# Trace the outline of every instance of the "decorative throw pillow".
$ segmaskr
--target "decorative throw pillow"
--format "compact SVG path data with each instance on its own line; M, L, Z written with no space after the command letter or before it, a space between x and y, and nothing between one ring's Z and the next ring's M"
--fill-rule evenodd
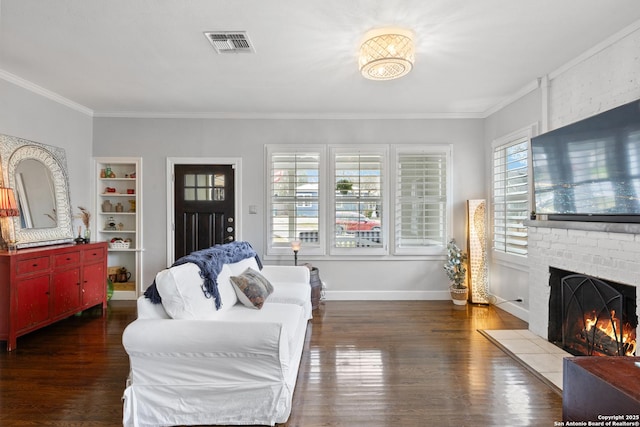
M221 300L221 308L216 310L214 298L206 298L202 289L204 280L200 274L200 269L195 263L186 263L163 270L156 275L155 281L158 292L162 299L162 305L169 316L174 319L190 319L207 320L216 318L221 311L231 308L237 301L236 292L230 281L231 269L225 264L217 277L218 289Z
M246 306L252 308L260 309L269 295L275 290L272 285L265 277L255 270L251 268L247 268L240 276L231 276L231 281L235 288L237 296L241 303Z

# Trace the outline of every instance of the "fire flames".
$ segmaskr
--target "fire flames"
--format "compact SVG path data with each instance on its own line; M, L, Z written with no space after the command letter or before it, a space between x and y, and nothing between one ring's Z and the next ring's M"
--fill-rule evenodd
M582 334L582 340L587 340L592 343L594 350L607 355L618 355L618 343L621 343L622 352L627 356L634 356L636 348L636 331L629 323L625 323L623 328L620 328L619 321L615 314L615 310L612 310L608 319L598 318L594 310L589 318L585 319L585 327Z

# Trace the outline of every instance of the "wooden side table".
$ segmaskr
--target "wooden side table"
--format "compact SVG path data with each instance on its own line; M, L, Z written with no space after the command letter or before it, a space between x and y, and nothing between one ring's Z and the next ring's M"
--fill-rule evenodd
M563 421L581 421L586 422L617 421L636 422L640 423L640 367L634 363L640 361L640 357L612 356L586 356L582 357L565 358L563 364ZM602 418L608 416L621 418Z
M314 310L318 308L321 297L322 283L319 276L319 269L315 267L310 267L310 275L311 297L312 309Z

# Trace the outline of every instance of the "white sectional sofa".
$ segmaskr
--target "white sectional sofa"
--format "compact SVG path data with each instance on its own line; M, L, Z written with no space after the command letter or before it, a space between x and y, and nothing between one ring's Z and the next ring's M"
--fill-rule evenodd
M187 263L159 272L155 282L163 303L155 304L143 296L138 299L138 318L127 327L123 334L123 345L130 359L131 372L124 394L123 426L224 425L248 424L269 425L286 422L291 412L292 398L304 345L308 321L311 317L309 271L307 267L265 266L260 271L255 258L247 258L238 262L225 264L216 279L222 305L216 310L214 298L205 298L198 265ZM240 276L248 267L258 271L273 285L273 290L260 309L243 305L241 292L232 284L231 276Z

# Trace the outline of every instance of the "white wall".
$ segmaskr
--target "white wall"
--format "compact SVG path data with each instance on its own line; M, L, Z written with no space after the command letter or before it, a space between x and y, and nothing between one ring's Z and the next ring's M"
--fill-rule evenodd
M493 151L492 146L493 141L530 126L541 121L541 93L539 89L529 93L508 106L492 115L485 120L484 135L486 143L485 160L488 200L491 198L492 174L491 176ZM522 265L497 260L491 249L488 253L489 265L489 293L497 297L503 309L527 321L528 305L528 265L525 260L520 259ZM522 297L523 303L508 302ZM492 212L489 208L489 214L491 219ZM492 244L487 246L491 248Z
M87 114L76 110L4 80L0 79L0 133L64 148L66 152L69 173L71 205L75 215L77 211L77 206L91 206L91 192L93 187L86 177L90 175L91 167L93 118ZM81 225L79 220L75 223Z
M542 124L544 116L548 117L548 131L640 98L640 22L613 36L561 68L545 76L548 80L548 92L542 87L528 94L487 118L485 122L486 170L491 171L491 143L496 139L537 121ZM492 259L490 265L490 291L501 300L510 300L529 295L529 273L521 268L498 262ZM524 304L504 303L501 307L523 319L528 321L529 305L526 298ZM487 186L489 193L491 186L491 175L487 172Z
M453 143L453 161L454 237L461 242L465 242L465 200L485 197L484 174L484 146L482 142L482 120L257 120L95 118L93 156L138 156L143 158L144 266L144 276L149 282L159 270L166 267L166 157L242 157L242 216L240 225L243 239L249 241L262 255L264 251L264 205L265 197L264 144L313 143L331 144L350 143L364 144L399 143L408 144ZM320 269L320 276L327 284L329 298L448 298L448 282L442 268L443 260L429 261L413 258L413 260L315 260L311 262ZM248 205L258 205L258 215L248 215ZM299 255L300 262L306 262L303 251Z

